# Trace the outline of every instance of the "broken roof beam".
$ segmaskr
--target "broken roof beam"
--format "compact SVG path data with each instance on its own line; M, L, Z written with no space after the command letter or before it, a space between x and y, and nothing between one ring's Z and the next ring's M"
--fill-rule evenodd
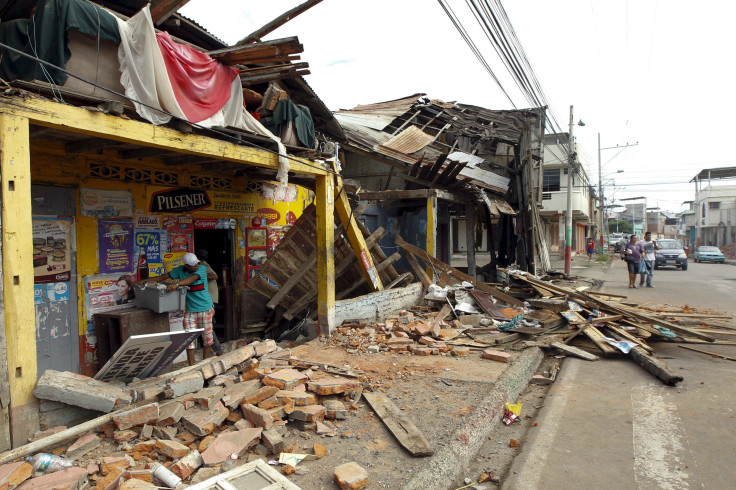
M246 64L251 60L299 54L304 51L303 45L299 41L298 37L292 36L290 37L267 41L256 44L252 44L243 46L234 46L211 51L205 53L226 64L230 64L241 63Z
M256 42L266 35L280 27L292 19L303 13L312 7L320 3L323 0L307 0L307 1L295 7L280 15L271 21L255 31L249 34L235 44L238 46Z
M294 78L309 75L311 72L308 70L303 70L299 71L288 71L275 74L271 75L259 76L245 77L241 76L241 82L245 85L254 85L282 79L287 78Z
M458 196L442 190L432 189L415 189L411 190L399 190L377 191L364 191L359 194L361 201L375 200L380 201L406 199L426 199L432 197L436 197L440 199L458 203L468 204L470 201L462 196Z
M150 11L153 23L157 26L161 24L182 7L190 1L188 0L152 0Z

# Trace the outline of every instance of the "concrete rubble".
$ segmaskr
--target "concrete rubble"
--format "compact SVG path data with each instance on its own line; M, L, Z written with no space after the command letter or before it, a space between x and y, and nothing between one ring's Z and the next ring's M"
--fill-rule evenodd
M48 371L39 379L35 394L40 400L112 414L94 429L68 436L71 429L57 426L35 436L35 441L54 440L43 450L70 459L75 466L56 473L34 476L31 466L21 461L0 465L0 488L48 488L71 489L84 487L107 489L123 488L130 479L161 485L152 472L159 462L189 485L212 477L232 454L237 454L239 466L259 458L278 460L280 455L301 452L286 436L296 434L306 439L339 435L339 425L360 407L357 403L363 392L385 390L374 377L351 368L297 358L270 339L237 347L220 356L153 378L124 383L106 383L70 373ZM602 347L601 334L622 335L646 356L650 349L644 339L663 335L644 320L666 324L667 312L645 311L610 296L590 294L532 276L513 272L503 292L526 301L522 306L507 306L485 294L481 299L469 284L431 288L424 302L379 321L345 320L332 336L317 341L344 349L348 354L475 357L480 363L512 363L526 348L535 347L571 354ZM358 489L368 485L369 473L353 461L334 468L334 481L342 488ZM279 467L287 477L327 453L327 447L317 443L304 463L290 462ZM554 370L533 376L532 382L543 384L553 383L558 366ZM692 331L675 324L678 337ZM575 339L580 348L566 345ZM461 303L466 313L454 310Z

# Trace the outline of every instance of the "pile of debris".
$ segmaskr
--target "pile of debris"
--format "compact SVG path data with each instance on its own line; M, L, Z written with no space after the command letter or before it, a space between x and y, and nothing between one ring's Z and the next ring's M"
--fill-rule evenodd
M280 349L272 339L243 346L222 355L158 377L134 381L126 385L103 382L68 372L46 371L37 384L35 395L39 398L110 413L71 428L57 427L36 435L30 444L0 455L1 464L42 451L64 456L75 463L73 467L27 480L32 488L49 488L53 484L65 488L91 481L99 489L114 489L130 479L173 486L158 470L161 465L173 474L174 482L200 483L218 475L233 453L239 459L230 465L239 466L254 460L279 461L283 475L293 474L299 461L324 457L326 447L314 442L311 454L303 454L297 441L289 444L283 439L288 431L309 437L308 432L329 436L337 436L339 421L347 419L362 394L362 384L358 376L348 369L291 358L290 350ZM0 479L17 486L32 475L32 466L20 461L0 466ZM344 478L345 469L336 469L336 479Z

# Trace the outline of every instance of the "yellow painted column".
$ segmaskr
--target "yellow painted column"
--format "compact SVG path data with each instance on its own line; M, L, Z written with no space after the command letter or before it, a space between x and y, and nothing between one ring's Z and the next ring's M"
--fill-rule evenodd
M335 275L334 252L334 180L331 175L316 177L316 194L315 198L317 227L317 275L318 297L318 319L320 331L320 335L329 336L335 330Z
M437 222L437 197L433 196L434 197L428 197L427 202L427 219L426 242L426 252L432 257L436 257L436 244ZM426 272L430 279L435 280L432 265L427 264Z
M0 118L0 166L2 190L2 258L4 313L8 371L11 400L10 414L13 447L27 443L27 439L39 428L37 401L33 395L37 377L36 339L32 234L29 123L28 118L1 113Z

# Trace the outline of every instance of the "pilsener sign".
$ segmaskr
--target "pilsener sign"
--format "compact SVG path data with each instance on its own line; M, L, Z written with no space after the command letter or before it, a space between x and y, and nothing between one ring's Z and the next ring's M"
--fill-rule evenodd
M187 213L211 206L211 201L206 191L202 190L182 188L175 188L152 193L149 212Z

